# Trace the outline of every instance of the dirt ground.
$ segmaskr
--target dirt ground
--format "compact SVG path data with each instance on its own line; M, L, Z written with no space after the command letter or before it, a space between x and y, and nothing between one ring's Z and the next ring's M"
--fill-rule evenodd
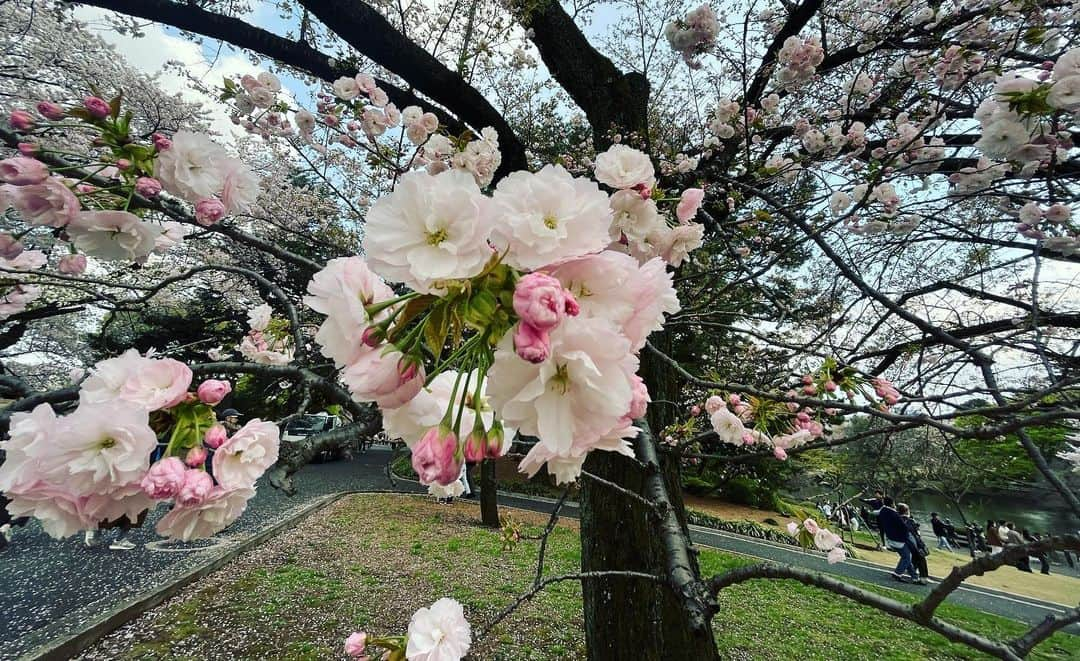
M1055 573L1044 575L1038 573L1038 562L1032 562L1035 573L1029 574L1007 566L985 575L973 577L967 580L967 584L1003 590L1068 606L1075 607L1080 596L1080 579ZM764 521L769 518L778 523L777 530L783 530L787 523L794 520L774 512L687 494L685 500L687 507L711 514L719 518L732 521L753 521L768 527L773 527ZM927 561L931 576L941 577L949 573L953 566L965 564L970 558L965 551L954 553L936 550L936 542L923 536L931 551ZM896 565L897 557L896 553L885 551L878 552L859 548L858 559L892 568Z

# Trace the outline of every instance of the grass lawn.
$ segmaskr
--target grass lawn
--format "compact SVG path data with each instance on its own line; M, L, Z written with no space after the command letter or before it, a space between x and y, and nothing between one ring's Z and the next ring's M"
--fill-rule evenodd
M356 628L379 633L404 633L410 613L444 595L461 600L475 630L527 587L534 571L537 543L528 541L502 552L499 533L480 527L475 504L435 505L430 499L387 495L350 497L316 514L110 635L78 658L89 659L342 658L343 639ZM934 659L983 658L979 654L911 624L893 619L839 597L792 582L757 580L721 591L714 629L723 659ZM583 659L580 586L570 583L554 585L514 614L474 651L473 659ZM947 604L939 610L940 616L1001 640L1016 635L1026 628L1018 623ZM575 572L579 567L578 533L573 521L557 528L548 545L548 573ZM1060 633L1035 650L1034 659L1080 659L1080 638ZM748 561L744 558L704 549L700 557L707 575ZM504 509L528 533L539 533L546 516ZM902 600L915 597L880 586L868 586Z

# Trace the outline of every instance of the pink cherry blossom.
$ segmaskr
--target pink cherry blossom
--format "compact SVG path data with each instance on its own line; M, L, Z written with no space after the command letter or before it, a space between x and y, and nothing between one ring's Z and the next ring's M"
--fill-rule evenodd
M39 113L46 118L53 121L57 121L63 119L65 115L63 108L60 105L50 101L41 101L37 103L36 107Z
M85 255L77 254L69 254L61 257L58 264L58 269L60 273L71 275L77 275L82 273L86 270L87 264L87 259Z
M203 404L214 405L220 402L232 389L230 382L225 380L208 379L202 382L197 389L197 395Z
M13 128L19 131L25 131L33 128L34 122L33 116L29 113L23 110L13 110L9 117L9 122L12 127Z
M545 331L536 328L522 320L516 327L513 334L513 342L515 351L522 359L532 363L541 363L548 359L551 350L549 334Z
M355 362L347 366L341 373L341 380L347 386L355 400L360 402L375 401L381 408L395 408L404 404L413 398L423 386L425 379L423 366L407 359L400 351L395 349L369 348L365 347Z
M679 203L676 208L676 216L680 223L686 224L695 217L702 203L705 194L703 189L697 188L688 188L682 192Z
M457 437L452 430L439 425L428 430L417 444L412 449L412 465L422 484L434 483L445 486L459 479L461 464L457 454Z
M206 432L203 440L205 445L211 449L216 450L228 439L227 430L222 424L214 424Z
M364 653L366 645L367 634L364 632L354 632L348 636L345 642L344 649L346 654L353 657L359 657Z
M513 297L513 308L524 323L539 331L548 331L556 326L568 312L568 305L562 284L558 279L544 273L534 272L524 276L516 284ZM572 305L577 308L576 300Z
M277 461L279 455L280 431L274 423L256 418L249 421L226 441L218 447L213 457L212 466L214 475L220 485L227 489L239 489L252 488L259 477L272 465Z
M820 529L818 525L814 519L808 518L802 524L804 529L812 535L816 534Z
M798 534L799 528L799 524L795 522L789 522L786 527L788 534L794 536Z
M238 518L244 511L248 501L254 494L254 489L246 488L228 490L214 487L197 505L185 506L178 504L159 521L155 529L162 536L185 541L209 537L222 530Z
M76 219L80 208L79 200L66 185L56 178L49 178L39 184L20 186L11 190L11 203L27 223L36 226L64 227Z
M86 109L93 117L101 119L107 117L112 112L107 101L95 96L90 96L83 99L83 104Z
M8 260L12 260L18 257L25 249L22 243L7 233L0 233L0 258Z
M428 608L421 608L413 614L408 627L405 657L410 661L457 661L465 657L471 644L471 630L460 603L450 598L441 598Z
M214 490L213 480L209 474L196 468L189 468L184 474L182 483L175 496L176 503L182 507L194 507L202 504Z
M184 482L187 469L183 461L176 457L167 457L153 464L141 480L140 485L146 495L156 500L168 499L174 497L179 491Z
M154 178L145 176L137 178L135 185L135 189L137 193L145 197L152 198L157 196L162 190L162 186L161 182Z
M199 200L195 206L195 213L196 221L202 226L207 227L215 224L221 220L226 214L226 209L225 205L221 200L212 197Z
M49 176L49 171L43 162L24 156L16 156L11 158L0 160L0 181L16 186L23 186L43 183Z
M188 450L184 458L184 463L191 468L197 468L203 466L205 463L208 455L207 450L200 446L196 446Z

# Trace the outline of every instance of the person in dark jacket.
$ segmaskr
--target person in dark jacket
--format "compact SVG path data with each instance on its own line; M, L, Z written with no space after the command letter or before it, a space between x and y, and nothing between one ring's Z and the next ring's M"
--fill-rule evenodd
M950 551L954 551L949 540L949 532L947 526L939 517L938 512L932 512L931 517L931 524L934 535L937 537L937 545L938 549L945 549Z
M883 507L877 512L878 523L886 542L886 546L896 552L900 556L898 564L892 573L893 578L897 580L903 580L904 574L910 575L911 580L917 580L918 576L912 561L911 551L908 543L909 533L907 526L897 510L893 508L893 501L891 497L883 497Z
M992 520L988 520L987 522L985 535L987 544L990 546L991 553L997 553L1003 549L1003 544L999 534L999 526Z
M929 552L919 533L919 523L914 520L907 505L899 502L897 509L908 531L908 544L913 564L920 576L913 582L923 585L927 584L928 572L926 557Z

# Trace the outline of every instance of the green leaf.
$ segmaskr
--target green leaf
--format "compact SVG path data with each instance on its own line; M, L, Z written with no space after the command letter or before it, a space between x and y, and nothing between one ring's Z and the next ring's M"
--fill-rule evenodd
M174 425L166 451L166 456L174 456L183 457L187 451L202 444L206 432L216 421L213 410L210 406L197 402L185 402L173 408Z
M445 307L439 306L433 310L428 319L424 329L424 338L428 348L437 357L441 354L449 328L450 318Z
M122 92L110 100L109 104L110 110L110 115L113 120L116 120L119 115L123 94Z

